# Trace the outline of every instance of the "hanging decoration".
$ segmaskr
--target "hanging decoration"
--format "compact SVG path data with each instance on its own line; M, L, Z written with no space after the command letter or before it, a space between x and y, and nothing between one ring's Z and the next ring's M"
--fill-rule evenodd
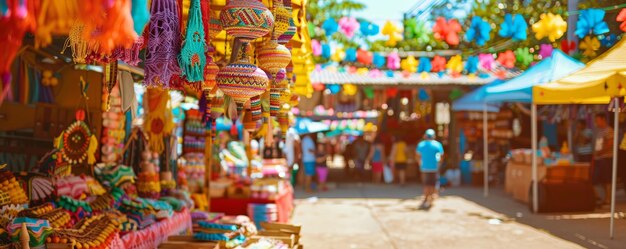
M553 42L560 38L564 35L567 30L567 24L560 15L556 15L551 13L544 13L540 15L540 20L532 25L532 29L535 33L535 37L539 40L546 37L552 42Z
M462 59L461 55L456 55L452 57L451 57L446 66L450 71L453 77L458 77L463 70L464 68Z
M126 48L131 47L137 38L137 34L134 29L133 20L131 14L131 0L108 1L106 0L96 0L92 1L82 2L79 5L78 19L85 24L83 39L92 41L98 44L98 51L103 54L110 54L116 47L121 46ZM100 15L95 15L92 13L100 13Z
M341 62L346 56L346 52L342 49L344 48L337 48L333 54L332 53L331 60L337 62Z
M494 67L495 63L495 59L493 55L491 54L478 54L479 62L480 67L488 71L491 71Z
M474 16L471 21L470 27L466 32L466 39L470 42L475 41L478 46L483 46L486 42L490 40L490 36L491 28L490 24L478 16Z
M347 95L348 96L354 96L358 92L358 88L353 84L344 84L343 87L343 93Z
M585 9L580 11L575 33L581 40L587 35L593 34L594 35L600 35L609 32L609 29L607 24L604 20L605 11L600 9Z
M230 0L220 13L220 20L223 28L226 32L226 34L235 37L235 41L230 60L231 63L235 62L239 57L240 47L247 47L247 44L251 41L266 35L271 31L274 25L274 17L270 10L261 2L257 1L241 0Z
M392 70L396 70L400 68L400 58L397 52L393 51L394 52L390 52L387 57L387 68L391 69Z
M525 20L521 14L515 14L514 16L510 14L506 14L504 18L504 22L501 24L499 33L498 33L501 37L510 38L514 41L523 41L527 39L527 33L528 25Z
M431 100L430 99L430 97L426 90L424 88L420 88L418 92L418 100L423 102Z
M457 19L452 19L448 21L443 17L438 17L433 27L433 31L435 39L445 41L449 45L454 46L458 45L460 41L458 33L461 31L461 26Z
M146 25L147 25L150 18L150 14L148 10L148 1L146 0L132 0L131 7L131 13L133 20L134 29L136 33L140 35L143 34L144 29Z
M184 76L188 82L199 82L203 81L205 75L204 71L206 63L205 48L205 37L204 28L202 22L202 15L200 7L200 0L191 0L191 4L189 11L185 39L182 46L181 52L178 58L179 64L181 68L181 76ZM194 84L193 88L199 91L201 87L201 84Z
M429 76L429 72L431 71L432 67L430 59L426 57L421 57L419 60L419 62L417 70L418 73L421 73L421 77L425 79L426 78Z
M345 56L344 60L348 62L355 62L357 58L356 52L357 52L355 48L347 48L345 52Z
M337 84L330 84L332 85L327 85L327 89L329 89L331 94L338 94L340 92L341 88L341 86Z
M381 32L384 35L389 37L385 43L387 46L394 47L396 46L398 41L402 39L401 30L397 25L390 21L386 21L386 22Z
M0 105L2 105L4 99L11 94L11 65L22 45L23 37L27 31L31 32L36 31L35 39L37 45L41 32L46 33L44 27L38 26L34 3L34 1L6 1L4 6L3 13L0 14L0 43L0 47L2 47L2 51L0 54ZM51 36L49 32L52 32L53 28L49 28L46 38L47 42L51 42ZM54 24L47 24L48 28Z
M393 98L397 96L399 91L399 89L395 87L390 87L386 89L386 96L389 98Z
M542 44L540 45L539 56L542 58L540 59L544 59L547 58L551 56L553 52L553 46L550 44Z
M360 25L356 18L352 17L343 17L339 20L338 24L341 31L348 39L352 39L352 38L357 30L359 30Z
M331 58L331 49L329 44L322 44L321 47L321 53L322 57L327 58L325 59Z
M288 26L286 30L278 37L278 43L284 45L286 45L293 37L296 33L297 32L297 28L295 25L293 17L293 10L291 2L291 0L284 0L283 2L283 6L286 11L289 15L288 22ZM309 23L308 27L313 26L311 25L313 24ZM313 31L308 33L313 34ZM279 1L281 0L276 0Z
M570 41L566 39L562 39L564 40L561 40L561 50L567 54L571 54L573 52L577 49L576 43L574 41Z
M384 66L385 66L386 59L384 56L379 53L375 52L374 54L373 52L373 57L372 62L377 68L381 68Z
M312 38L311 43L312 52L314 56L318 56L322 55L322 45L317 40L313 39Z
M432 67L432 72L436 72L441 74L446 71L446 67L447 61L446 63L446 58L438 55L435 55L433 58L431 63Z
M415 73L417 70L418 61L417 61L415 57L411 56L410 56L405 59L403 59L401 63L401 67L403 71L411 73Z
M473 75L477 73L478 71L479 60L478 56L469 56L467 59L465 67L466 72Z
M369 71L369 77L376 78L382 77L383 75L382 71L378 69L371 69L373 70Z
M325 31L325 35L328 36L332 36L338 30L339 26L339 24L332 18L328 18L330 19L325 20L322 25L322 29Z
M603 36L605 37L600 40L600 41L603 47L609 48L613 46L617 41L617 36L614 34L608 34Z
M511 68L515 67L515 64L516 60L514 52L510 50L508 50L498 54L498 56L497 61L501 64L506 68Z
M278 40L279 37L289 30L290 26L290 18L292 17L291 12L284 5L282 0L274 0L273 3L273 10L272 10L274 18L274 22L273 31L271 36L272 40Z
M366 86L362 88L363 92L365 97L369 99L374 99L375 95L373 87L369 86Z
M624 32L626 32L626 8L623 8L619 13L616 18L616 21L621 22L620 27L620 29Z
M464 95L463 91L457 88L453 88L455 89L452 89L448 97L449 97L450 100L453 101L463 96Z
M424 44L429 42L430 38L431 30L427 28L424 22L418 22L417 19L412 18L404 20L405 31L404 33L407 40L416 40L420 44Z
M359 49L357 52L357 60L358 62L363 64L368 65L372 64L373 59L373 55L372 53L368 51L363 49Z
M158 153L162 153L165 148L164 141L164 137L170 134L174 126L170 111L167 106L170 97L168 92L159 88L148 88L145 95L146 119L145 117L144 129L148 136L150 151Z
M598 51L600 47L600 43L599 40L595 37L587 36L580 42L579 46L582 51L583 49L583 55L589 57L595 57L597 54L597 49Z
M373 23L365 21L362 21L360 24L360 29L361 33L365 36L373 36L377 35L380 31L380 27L377 25Z
M514 53L515 55L516 61L525 67L529 66L533 61L533 56L530 52L529 48L525 47L526 48L517 48Z
M63 160L72 165L76 165L86 163L90 165L95 163L95 155L98 145L98 141L95 135L91 131L89 127L85 122L85 111L81 109L76 112L76 121L68 126L55 140L55 147L58 149Z
M144 61L145 67L145 72L144 85L149 86L156 86L170 88L170 79L180 71L177 59L180 49L180 29L177 2L166 0L152 0L150 23L148 30L148 39L146 51L146 57Z

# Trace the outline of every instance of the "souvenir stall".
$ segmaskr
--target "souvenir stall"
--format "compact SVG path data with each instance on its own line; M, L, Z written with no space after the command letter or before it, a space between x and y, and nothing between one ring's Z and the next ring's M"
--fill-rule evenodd
M230 119L242 121L246 128L242 133L243 143L236 151L249 155L249 142L252 135L272 140L275 126L284 133L288 127L286 116L298 99L297 94L308 94L310 63L305 5L307 1L228 1L219 5L197 0L155 0L150 3L140 0L128 0L115 2L49 1L40 6L40 1L7 1L9 11L1 13L0 24L5 27L0 34L0 41L7 49L2 55L0 94L0 113L11 122L2 122L2 143L28 160L16 160L3 149L0 161L1 184L0 247L7 248L21 244L36 248L156 248L173 235L186 235L189 243L210 241L220 248L262 246L273 248L297 247L299 229L279 232L265 221L287 221L292 209L291 187L272 180L270 174L257 181L251 197L259 200L236 214L249 214L253 219L208 213L211 169L215 120L223 114ZM198 111L187 111L185 120L180 125L171 96L173 90L202 100ZM255 223L283 240L265 239L273 235L257 233ZM285 199L279 207L261 204L277 199ZM253 171L248 165L243 175L248 182ZM243 11L257 18L244 19L238 14ZM279 164L273 161L261 161L268 167ZM32 146L36 144L32 151L15 151ZM182 128L182 133L175 132L179 124ZM143 81L143 88L134 84ZM228 205L226 213L233 213ZM276 210L275 215L266 210Z

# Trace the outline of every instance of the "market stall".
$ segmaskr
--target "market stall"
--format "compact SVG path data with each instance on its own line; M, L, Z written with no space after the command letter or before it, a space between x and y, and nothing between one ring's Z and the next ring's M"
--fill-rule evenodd
M617 158L619 142L619 117L620 113L624 108L624 101L623 97L626 96L626 91L624 87L624 82L626 82L626 71L624 55L626 52L626 41L622 40L609 50L597 58L590 62L581 70L560 79L552 81L548 84L533 87L532 92L535 103L532 108L536 110L536 105L555 104L609 104L610 111L614 112L614 132L612 170L610 237L614 238L615 189L616 191L617 165ZM536 158L533 161L533 167L536 168Z

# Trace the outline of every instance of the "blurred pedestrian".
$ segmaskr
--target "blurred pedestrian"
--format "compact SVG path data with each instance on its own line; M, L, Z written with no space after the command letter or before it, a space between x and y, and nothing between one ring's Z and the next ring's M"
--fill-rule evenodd
M382 141L379 136L378 136L371 147L368 157L371 158L370 162L372 169L372 179L373 183L380 183L381 181L385 163L386 163L385 156L384 145Z
M439 176L438 176L440 164L444 153L443 147L441 143L435 140L435 130L429 129L425 131L424 140L419 143L416 149L416 154L417 160L420 164L420 169L422 173L422 177L424 196L424 198L420 208L429 208L432 204L437 193L437 184Z
M317 144L316 157L316 169L320 190L325 191L327 191L327 188L326 183L328 174L327 159L327 153L326 153L324 144L320 143Z
M315 154L316 146L311 134L305 136L302 140L302 158L305 177L304 186L306 192L311 192L312 179L315 174L316 168L316 158Z
M345 176L348 177L351 175L351 165L354 153L354 141L348 141L343 151L344 169Z
M371 147L370 142L366 141L362 135L355 140L353 150L354 148L353 161L354 161L357 175L357 178L360 179L364 175L365 171L365 165L369 160L369 154Z
M400 136L396 136L395 140L392 146L391 151L389 158L389 162L391 162L392 168L396 171L399 181L399 185L404 186L406 182L406 171L408 163L408 147L406 142Z
M575 138L574 144L575 142L575 147L576 161L581 162L591 162L591 158L593 151L592 140L593 142L593 131L587 127L587 124L585 120L578 120L577 127L575 133Z
M599 199L599 195L596 190L596 196L599 200L597 204L600 206L610 203L612 175L613 142L613 137L614 135L613 128L609 126L606 118L604 114L597 114L594 118L596 130L594 136L595 145L594 154L593 176L592 180L595 185L599 185L604 191L604 199Z

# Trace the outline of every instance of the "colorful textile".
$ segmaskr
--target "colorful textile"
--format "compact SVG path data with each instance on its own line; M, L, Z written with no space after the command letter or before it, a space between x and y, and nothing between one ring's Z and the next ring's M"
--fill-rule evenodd
M177 75L180 70L177 59L180 49L180 31L178 10L176 1L168 0L152 0L150 24L148 31L148 38L145 63L145 74L144 85L151 86L159 86L169 88L171 79L173 75Z

